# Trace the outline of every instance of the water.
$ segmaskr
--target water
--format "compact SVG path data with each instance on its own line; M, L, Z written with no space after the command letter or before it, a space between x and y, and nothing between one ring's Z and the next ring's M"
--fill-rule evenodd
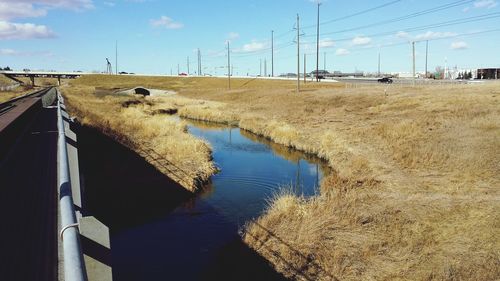
M120 210L108 215L108 220L112 227L112 252L113 274L115 280L236 280L278 279L282 277L271 270L265 261L242 243L238 233L247 221L259 216L267 205L266 200L285 186L298 194L306 196L314 195L323 176L328 170L326 164L316 158L271 142L239 129L206 123L189 121L189 133L204 139L212 145L214 161L220 170L200 194L188 199L183 197L176 203L157 206L164 196L165 185L161 191L150 191L151 200L156 200L154 204L149 204L146 198L133 213L128 207L137 199L132 196L126 202L116 203L114 208ZM137 192L138 185L147 186L155 183L130 184L133 179L126 179L121 183L122 189L128 189L124 184ZM117 217L130 216L133 222L128 224L123 219L116 223ZM93 208L108 213L112 207L106 205ZM153 214L143 211L154 205L156 209ZM103 198L102 191L96 198ZM157 189L162 189L160 182Z

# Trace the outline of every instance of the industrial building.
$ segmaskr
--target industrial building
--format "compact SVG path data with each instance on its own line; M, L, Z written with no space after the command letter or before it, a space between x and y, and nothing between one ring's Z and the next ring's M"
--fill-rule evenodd
M500 79L500 68L484 68L482 69L478 69L476 79Z

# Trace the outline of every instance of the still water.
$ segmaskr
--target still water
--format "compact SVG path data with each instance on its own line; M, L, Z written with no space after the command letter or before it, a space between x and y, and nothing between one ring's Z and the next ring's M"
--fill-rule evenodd
M115 280L205 280L209 279L226 280L233 279L235 275L223 276L229 271L239 271L236 276L269 270L260 258L242 244L238 234L246 222L258 216L265 209L268 199L285 186L297 193L306 196L314 195L322 178L328 171L327 165L319 159L274 143L237 128L198 122L188 121L190 133L209 142L213 149L213 159L220 170L200 194L183 202L172 210L165 212L151 220L111 232L113 274ZM265 273L262 278L279 280L279 276ZM245 269L237 268L244 263Z

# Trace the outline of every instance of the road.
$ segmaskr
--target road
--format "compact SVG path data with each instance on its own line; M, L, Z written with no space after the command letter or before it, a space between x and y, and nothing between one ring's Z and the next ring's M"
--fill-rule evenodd
M27 280L34 281L57 280L57 197L56 193L57 179L57 138L56 113L55 109L41 109L35 116L26 122L27 126L22 135L0 161L0 212L1 216L0 227L0 280Z

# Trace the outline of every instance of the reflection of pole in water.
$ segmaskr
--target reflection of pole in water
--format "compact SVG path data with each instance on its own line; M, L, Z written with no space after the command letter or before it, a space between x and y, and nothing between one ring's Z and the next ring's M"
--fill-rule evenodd
M316 186L319 187L319 172L318 163L316 163Z
M298 159L297 162L297 167L296 182L296 186L295 184L296 190L295 189L296 194L299 194L300 177L300 159Z
M230 146L232 143L232 129L233 128L229 127L229 140Z

